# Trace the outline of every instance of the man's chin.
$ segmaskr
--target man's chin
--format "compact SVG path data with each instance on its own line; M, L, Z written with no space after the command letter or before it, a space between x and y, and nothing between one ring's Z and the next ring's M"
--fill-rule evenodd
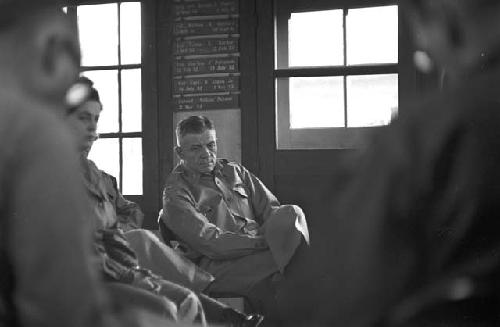
M83 155L88 156L89 153L92 147L92 143L90 144L85 144L81 146L80 151Z
M213 164L202 164L204 165L199 165L199 171L202 173L211 173L214 169L215 165Z

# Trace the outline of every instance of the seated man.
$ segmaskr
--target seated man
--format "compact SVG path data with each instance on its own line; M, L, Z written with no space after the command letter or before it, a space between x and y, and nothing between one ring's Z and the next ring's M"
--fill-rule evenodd
M176 150L181 162L173 171L167 180L163 198L163 213L159 218L173 233L188 257L198 263L201 267L215 276L215 280L208 288L208 292L230 292L247 296L255 310L268 314L274 306L274 281L282 273L304 238L308 244L309 238L307 226L303 212L297 205L281 205L276 198L263 184L259 179L239 164L216 158L217 149L216 132L213 123L205 116L191 116L177 124L177 145Z
M126 302L136 302L145 306L155 305L161 309L163 300L163 314L175 321L199 322L205 325L205 313L208 320L215 323L236 325L253 326L260 322L261 316L246 316L218 302L203 295L196 295L192 290L175 283L167 276L162 277L140 265L141 262L119 226L139 227L144 215L136 204L125 199L118 190L115 179L98 168L87 156L97 136L96 132L97 124L102 108L98 92L93 88L90 80L82 77L77 85L87 91L82 103L67 110L66 120L73 130L78 141L77 145L81 155L81 163L85 185L89 195L94 214L94 228L97 233L96 246L102 260L102 272L106 280L114 283L109 288L113 294L117 294ZM197 268L191 263L179 257L173 250L169 248L170 252L163 253L163 260L173 265L178 262L180 269L171 268L172 278L181 279L185 270L194 270L194 276L182 278L186 286L192 288L204 288L214 278ZM134 229L128 233L146 238L156 238L152 233L144 230ZM159 294L161 301L154 301Z

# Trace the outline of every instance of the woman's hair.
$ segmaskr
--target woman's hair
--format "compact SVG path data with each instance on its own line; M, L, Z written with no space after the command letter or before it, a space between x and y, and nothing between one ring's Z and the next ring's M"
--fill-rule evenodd
M84 92L83 98L79 99L79 104L77 105L70 106L67 111L67 115L74 113L78 108L80 106L84 103L88 101L95 101L101 103L100 97L98 92L93 86L94 82L88 78L84 76L80 76L76 82L74 88L82 90L83 88Z
M100 97L98 91L93 87L94 83L93 81L88 78L84 76L80 76L77 81L77 84L81 84L86 86L89 88L89 92L87 97L86 97L84 101L95 101L100 103Z

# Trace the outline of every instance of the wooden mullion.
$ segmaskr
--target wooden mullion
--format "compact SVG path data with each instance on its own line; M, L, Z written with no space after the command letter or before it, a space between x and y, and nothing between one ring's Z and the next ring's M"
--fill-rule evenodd
M142 141L143 163L143 198L141 207L146 216L142 227L157 230L158 226L156 221L160 207L161 197L161 192L160 188L161 182L159 171L160 169L158 147L159 147L158 124L159 119L158 114L159 109L158 102L158 89L157 76L158 72L156 50L157 52L157 43L156 30L158 5L156 0L144 0L141 6L141 18L142 42L141 47L143 66L141 71L142 107Z
M333 76L358 75L387 74L399 73L399 67L397 63L389 64L358 65L348 66L339 66L317 67L297 67L286 69L278 69L274 71L274 78L291 77L310 77Z
M119 133L103 133L99 134L99 137L102 138L132 138L143 137L143 133L141 132L129 132L121 133L117 132Z
M390 5L397 5L399 1L395 0L296 0L292 1L288 0L278 0L281 6L285 6L289 11L294 12L304 12L311 11L330 10L348 8L353 9L371 7L385 6Z
M83 66L81 67L81 71L86 71L105 70L114 70L123 69L121 70L128 69L138 69L142 67L142 64L127 64L125 65L119 65L99 66Z
M343 12L343 63L346 68L347 66L347 45L348 47L347 38L347 19L348 9L344 7ZM343 85L344 107L344 127L348 127L348 107L347 84L347 79L345 74L343 77Z
M274 61L274 24L275 20L273 2L268 0L256 0L256 10L258 19L256 33L257 33L256 46L257 96L258 119L259 165L258 175L261 179L270 190L274 192L275 180L275 173L274 160L276 148L275 118L275 80L273 75Z
M116 3L119 1L113 0L68 0L65 2L69 5L75 6L84 5L94 5L103 4ZM135 0L122 0L119 2L139 2L141 1Z
M121 52L121 3L117 1L117 23L118 45L117 49L118 59L118 115L119 129L120 135L122 135L123 127L123 120L122 113L123 115L122 104L122 78ZM120 171L120 189L123 193L123 138L124 137L120 136L119 141L119 157Z

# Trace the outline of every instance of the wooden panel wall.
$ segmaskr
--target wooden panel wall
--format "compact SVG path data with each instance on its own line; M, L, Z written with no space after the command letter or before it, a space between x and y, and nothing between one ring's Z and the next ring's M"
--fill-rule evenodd
M241 162L264 181L283 203L297 203L303 206L313 225L315 220L324 219L326 212L321 209L321 194L331 187L330 177L335 171L335 165L353 150L315 150L277 151L275 145L274 70L274 29L273 0L181 0L167 1L155 0L157 9L156 18L157 77L158 95L158 153L159 177L158 190L160 194L163 182L176 161L172 149L174 142L174 127L177 119L190 113L195 114L204 113L216 117L226 109L228 114L223 120L215 118L219 135L230 135L223 148L228 149L227 142L234 142L234 146L223 154ZM414 72L411 60L412 48L406 24L400 23L400 41L403 49L400 53L400 81L401 113L417 94L417 87L432 85L434 78L423 78ZM214 93L225 93L220 99L213 99ZM315 1L319 6L330 1ZM297 0L294 4L301 4L306 2Z

